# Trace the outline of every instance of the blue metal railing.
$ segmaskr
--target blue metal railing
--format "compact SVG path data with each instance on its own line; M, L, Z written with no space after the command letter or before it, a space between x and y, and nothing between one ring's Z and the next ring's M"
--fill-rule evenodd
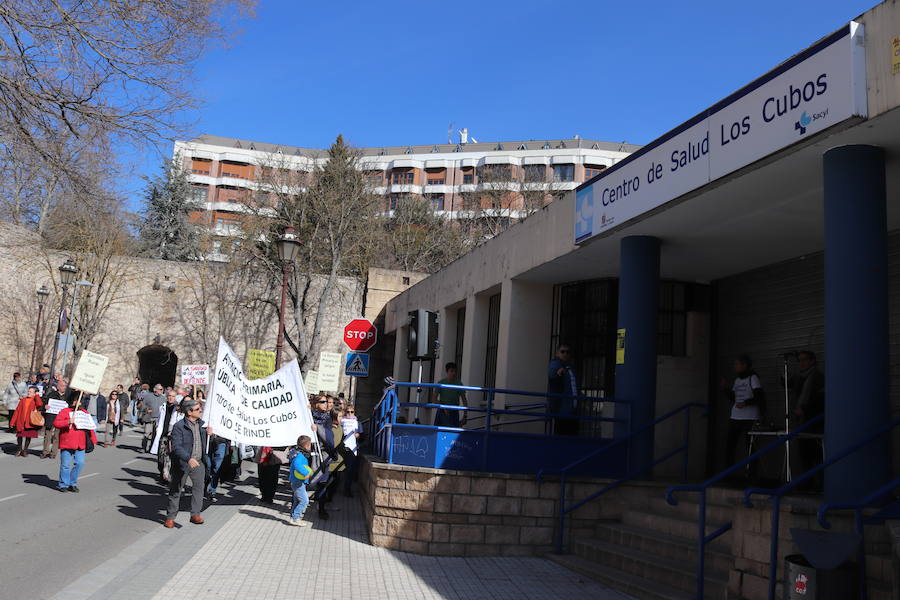
M785 435L780 436L766 446L702 483L693 485L677 485L668 488L666 492L666 501L671 505L677 505L678 501L674 496L675 492L684 491L699 492L698 509L698 562L696 574L696 596L699 600L704 598L705 577L705 553L707 545L731 529L733 523L730 521L709 534L706 533L706 518L707 492L708 488L739 471L758 458L790 441L814 425L822 421L825 416L819 415L801 426Z
M545 425L555 418L569 419L587 422L602 422L627 423L628 419L620 418L583 416L548 412L549 398L556 398L597 403L618 403L628 405L626 402L612 398L603 398L506 389L444 384L405 382L395 382L385 390L383 396L373 409L373 447L376 453L389 463L393 463L393 445L391 441L391 430L398 424L397 420L401 408L432 408L459 411L466 413L483 413L482 416L473 417L471 421L484 419L484 423L478 427L465 429L440 426L439 430L462 431L477 431L482 430L486 433L483 448L484 465L489 451L491 434L498 425L509 425L527 422L543 421ZM400 402L397 393L397 388L410 388L433 389L447 389L483 393L487 399L485 407L473 407L432 403ZM497 394L538 398L543 400L520 406L533 410L498 409L493 407L494 399ZM496 423L494 418L506 415L531 417L516 421Z
M744 491L744 502L749 508L753 505L750 498L753 494L770 496L772 500L770 555L768 599L774 600L777 580L777 555L779 542L778 533L780 522L780 512L781 502L784 495L799 485L807 481L826 468L843 459L887 433L900 423L899 418L848 447L776 489L760 488L750 488ZM860 600L866 600L865 555L865 547L861 544L859 549L860 587Z
M701 408L706 415L707 405L699 403L688 403L665 414L654 421L621 438L617 439L610 444L589 453L559 470L541 470L536 474L539 481L545 473L560 473L560 485L558 517L558 528L555 541L555 548L557 553L563 553L565 520L567 514L594 500L609 491L649 471L655 466L671 458L679 453L683 453L682 482L687 479L689 455L690 408ZM565 489L567 472L582 464L599 456L614 447L625 443L638 436L646 433L665 421L682 412L685 416L684 425L684 440L682 445L668 452L648 465L642 467L634 472L628 471L625 476L605 486L598 491L567 507Z

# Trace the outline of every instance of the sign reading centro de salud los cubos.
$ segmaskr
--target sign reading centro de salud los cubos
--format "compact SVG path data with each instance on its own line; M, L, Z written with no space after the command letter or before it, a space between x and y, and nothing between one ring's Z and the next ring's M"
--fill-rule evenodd
M867 116L865 61L862 24L851 23L628 157L576 191L574 238L580 243L782 149L850 118Z

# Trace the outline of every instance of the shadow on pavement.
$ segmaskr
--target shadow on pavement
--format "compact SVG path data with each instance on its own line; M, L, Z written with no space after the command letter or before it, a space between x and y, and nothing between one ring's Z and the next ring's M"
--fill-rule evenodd
M22 473L23 483L47 487L53 489L57 489L57 480L51 478L44 474L28 474Z

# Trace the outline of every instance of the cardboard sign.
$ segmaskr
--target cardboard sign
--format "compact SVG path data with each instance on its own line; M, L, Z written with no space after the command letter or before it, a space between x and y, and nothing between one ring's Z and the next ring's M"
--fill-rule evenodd
M626 329L617 329L616 350L616 365L625 364L625 349Z
M103 376L108 365L109 358L105 356L85 350L82 353L69 386L87 394L98 394Z
M275 362L276 356L275 352L253 349L248 350L248 360L247 377L252 380L266 377L275 372Z
M237 356L224 340L220 339L216 369L203 419L215 434L237 443L256 446L293 446L300 435L313 437L311 412L297 361L293 360L285 366L267 377L255 380L248 380Z
M181 380L183 385L209 385L209 365L183 365L181 368Z
M74 423L77 428L83 430L96 430L96 424L90 414L80 411L74 411Z
M50 399L47 403L47 408L46 412L50 414L57 414L69 406L65 401L54 399Z
M320 352L318 375L318 385L321 390L335 392L338 390L340 378L340 372L343 365L342 360L342 355L339 353L325 352Z
M309 393L316 394L320 391L319 382L319 375L318 371L311 370L307 372L305 380L305 385L306 389Z

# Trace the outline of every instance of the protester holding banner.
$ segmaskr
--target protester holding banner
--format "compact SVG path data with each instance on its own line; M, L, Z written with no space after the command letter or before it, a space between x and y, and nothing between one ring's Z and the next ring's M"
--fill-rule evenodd
M42 429L42 424L36 424L32 419L32 414L36 413L39 417L43 415L39 412L43 405L42 399L37 394L37 386L31 386L27 388L25 397L21 399L10 423L16 432L17 446L16 456L26 457L31 440L38 437L38 431Z
M60 466L58 490L62 492L79 492L77 485L79 475L83 467L86 451L98 442L92 427L93 418L80 404L80 395L71 394L66 402L69 406L61 411L56 417L52 425L59 430Z
M179 404L184 417L173 426L171 435L173 460L173 470L168 493L168 507L164 527L173 529L179 508L180 499L184 485L190 478L192 485L192 494L190 523L201 524L205 522L200 515L202 510L206 470L203 450L207 447L208 438L201 417L199 402L187 395Z
M168 450L168 444L173 426L185 416L178 410L177 395L175 390L169 390L166 394L166 402L159 409L157 420L157 425L150 453L156 455L160 483L166 483L170 481L171 469L171 462Z

